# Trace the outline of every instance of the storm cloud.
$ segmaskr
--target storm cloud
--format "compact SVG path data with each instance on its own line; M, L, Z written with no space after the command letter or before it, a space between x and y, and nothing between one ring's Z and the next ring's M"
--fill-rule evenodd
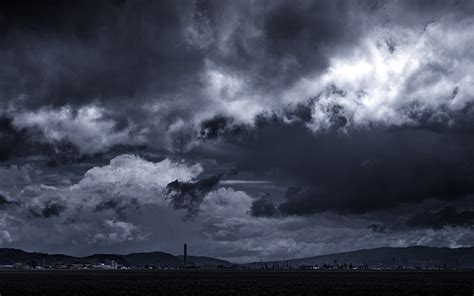
M474 5L472 1L303 1L122 1L76 1L69 3L55 1L1 1L0 9L0 243L6 246L36 248L40 251L98 252L110 249L121 252L157 249L173 252L185 240L203 255L245 259L295 257L370 247L418 245L449 246L472 246L472 215L474 187L474 77Z
M474 143L469 132L452 130L441 131L411 127L392 129L373 128L353 130L349 133L337 131L314 135L300 123L286 124L279 118L263 119L252 132L238 138L231 137L221 145L232 151L228 155L239 163L241 169L271 174L282 183L292 184L293 188L287 191L284 201L278 205L280 211L287 214L307 215L329 210L345 213L358 213L394 207L400 204L421 202L426 199L434 198L447 201L461 199L473 193L473 178L472 151ZM216 151L216 143L212 143L211 152L201 147L203 155ZM226 146L230 141L233 146Z
M216 128L222 128L224 117L232 124L252 124L259 114L293 107L312 98L308 128L316 132L333 126L346 128L373 123L390 125L414 124L425 121L449 125L466 120L472 91L467 69L449 61L472 65L469 46L471 20L466 12L473 9L467 1L456 2L442 1L427 6L423 1L407 2L298 1L294 2L275 1L258 4L205 1L189 3L178 1L105 1L98 3L80 1L68 7L59 1L31 4L6 1L1 8L3 17L1 86L2 106L7 109L16 129L35 128L42 132L47 142L70 141L83 154L104 152L116 145L145 145L155 148L181 151L189 149L201 130L206 137L215 137ZM439 37L453 35L452 45L446 45ZM389 18L387 23L380 23L382 18Z
M459 227L463 226L467 227L471 227L474 223L474 211L468 210L457 209L454 207L448 207L450 206L444 208L437 211L426 211L415 215L411 217L406 221L406 225L412 227L425 227L429 228L440 229L447 226Z
M166 193L168 197L171 201L172 206L176 209L187 209L189 215L193 216L192 215L199 211L199 207L206 194L208 193L217 186L222 176L217 175L202 179L195 182L184 182L177 180L169 183L166 187Z

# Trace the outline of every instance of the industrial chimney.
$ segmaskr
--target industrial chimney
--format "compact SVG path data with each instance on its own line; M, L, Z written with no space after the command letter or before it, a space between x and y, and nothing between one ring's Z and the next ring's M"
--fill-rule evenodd
M187 264L187 245L185 242L184 247L184 257L183 255L184 266L188 265Z

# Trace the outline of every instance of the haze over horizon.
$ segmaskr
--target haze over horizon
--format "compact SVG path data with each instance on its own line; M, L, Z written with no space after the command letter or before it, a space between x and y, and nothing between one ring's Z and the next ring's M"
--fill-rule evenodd
M123 253L161 251L175 254L186 241L192 254L242 262L311 256L378 247L432 246L437 247L470 247L474 242L474 1L401 1L312 1L145 1L116 0L96 1L19 1L0 1L0 247L4 247L81 256L96 253Z

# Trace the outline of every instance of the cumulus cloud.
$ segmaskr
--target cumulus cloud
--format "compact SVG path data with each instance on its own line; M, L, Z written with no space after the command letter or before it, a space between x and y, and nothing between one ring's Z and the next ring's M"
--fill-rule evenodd
M15 115L12 125L19 130L36 128L41 131L45 141L53 143L58 143L66 141L78 147L80 153L89 154L106 151L116 145L128 145L132 146L141 144L144 140L140 133L129 126L119 130L115 121L106 118L106 109L91 105L80 108L76 112L69 106L63 107L59 109L44 108L36 112L23 112Z
M186 182L191 180L201 173L203 169L201 165L197 164L190 166L183 162L176 162L169 159L168 158L156 163L146 160L135 155L121 155L111 160L109 165L98 167L94 167L86 172L83 179L79 182L78 186L83 187L92 187L99 183L124 185L131 184L141 186L145 188L152 187L163 187L175 180L178 180Z
M110 231L106 234L102 233L98 233L94 235L90 238L90 243L95 244L114 244L121 243L132 240L145 240L147 235L140 232L139 228L135 225L131 223L121 221L105 220L104 223L105 227Z
M110 245L123 243L129 241L142 241L147 239L149 233L133 222L134 217L141 207L151 206L158 207L174 211L169 205L169 201L165 193L166 185L176 180L183 182L192 182L203 170L200 164L190 165L183 162L166 159L156 162L148 161L135 155L122 155L114 158L106 165L89 169L77 183L70 185L64 184L60 186L48 186L34 182L13 194L11 199L2 194L1 205L8 214L22 222L18 224L14 223L18 236L11 241L22 242L29 239L27 234L37 231L37 236L46 231L53 237L60 238L54 244L60 244L70 245L74 240L77 244L100 245ZM35 236L40 242L45 243L44 239Z
M470 70L473 66L473 60L467 52L471 46L473 20L467 19L457 22L447 19L443 19L418 30L396 26L385 28L376 28L360 41L360 45L355 47L348 55L331 58L329 66L325 73L311 78L306 77L297 83L287 95L289 101L295 97L304 98L315 97L311 107L311 121L308 125L313 131L327 130L332 124L331 119L335 108L340 108L339 113L348 121L341 127L364 126L372 124L380 124L391 126L430 124L441 124L448 126L456 124L456 114L470 107L473 96ZM449 36L451 42L446 42L445 36Z

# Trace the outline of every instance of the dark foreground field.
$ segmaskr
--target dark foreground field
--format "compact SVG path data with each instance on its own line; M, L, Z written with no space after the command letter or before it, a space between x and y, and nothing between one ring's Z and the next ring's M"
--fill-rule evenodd
M19 295L411 295L474 295L474 272L300 272L296 271L280 272L250 271L0 271L0 296Z

